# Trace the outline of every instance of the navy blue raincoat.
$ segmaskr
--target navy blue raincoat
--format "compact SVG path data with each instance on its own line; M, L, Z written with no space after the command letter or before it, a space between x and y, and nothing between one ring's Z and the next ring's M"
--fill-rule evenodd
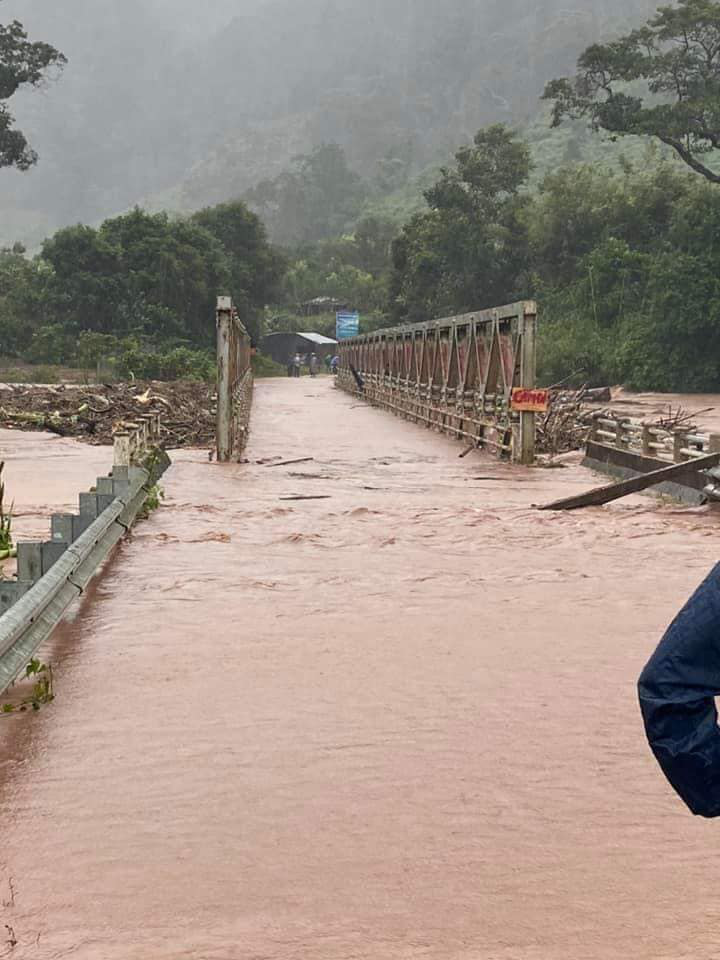
M638 686L641 709L649 742L655 756L671 784L693 813L706 817L720 817L720 733L715 698L720 692L720 564L713 570L674 620L641 675Z

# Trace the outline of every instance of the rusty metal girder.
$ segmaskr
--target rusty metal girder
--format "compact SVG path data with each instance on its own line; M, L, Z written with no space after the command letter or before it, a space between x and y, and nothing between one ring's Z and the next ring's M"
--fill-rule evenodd
M535 388L537 307L534 301L524 301L502 307L382 330L341 342L339 347L340 363L338 385L352 393L362 393L367 400L417 422L512 457L516 461L529 464L534 461L535 433L535 414L531 412L512 413L511 402L513 388ZM351 372L351 366L360 376L365 388L360 390Z

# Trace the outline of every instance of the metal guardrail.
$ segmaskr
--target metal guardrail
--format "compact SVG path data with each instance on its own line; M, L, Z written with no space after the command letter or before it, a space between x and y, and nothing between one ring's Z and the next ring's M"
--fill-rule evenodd
M100 565L132 525L146 498L150 474L142 468L131 468L126 494L116 498L78 539L68 547L47 573L18 600L0 619L0 693L5 691L27 664L43 641L47 639L71 603L80 596Z
M141 423L128 425L117 431L115 441L115 463L111 476L99 478L93 491L79 494L79 514L57 514L52 517L51 540L44 543L18 543L18 579L0 580L0 695L12 683L51 633L71 603L81 595L90 580L118 542L129 530L144 504L151 487L171 462L163 450L152 453L153 443L159 436L160 424L156 417L146 417ZM137 465L142 458L146 466Z

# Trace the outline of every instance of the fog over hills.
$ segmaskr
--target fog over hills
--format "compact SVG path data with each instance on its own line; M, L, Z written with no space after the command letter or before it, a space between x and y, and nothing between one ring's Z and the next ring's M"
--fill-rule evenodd
M188 210L237 195L262 179L279 173L294 155L326 141L344 145L351 166L369 178L382 158L393 160L408 178L430 163L443 160L482 125L498 120L523 127L537 115L543 85L549 78L571 70L578 53L589 43L645 20L656 6L644 0L447 0L233 0L214 0L204 5L181 0L5 0L0 3L0 22L18 17L33 37L55 44L70 60L62 76L43 90L18 94L9 105L40 156L39 166L28 174L0 171L0 243L19 239L35 244L59 225L80 221L94 222L142 201Z

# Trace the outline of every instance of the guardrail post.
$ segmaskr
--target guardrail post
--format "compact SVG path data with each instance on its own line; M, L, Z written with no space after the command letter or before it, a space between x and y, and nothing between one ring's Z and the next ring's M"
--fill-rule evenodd
M112 476L113 492L116 497L122 496L128 492L130 482L128 466L124 466L114 465L112 472Z
M232 320L232 302L230 297L219 297L217 303L217 359L218 363L217 402L217 458L219 462L229 462L232 455L232 420L233 416L232 403L232 364L231 360Z
M97 494L87 492L83 492L79 494L79 510L80 514L96 519L99 515Z
M26 582L5 580L0 582L0 616L9 610L30 588L33 584Z
M68 548L69 544L57 541L41 543L42 574L45 575L62 556Z
M17 575L19 581L34 583L42 577L42 552L40 543L30 542L25 543L18 543L17 548Z
M116 432L114 438L114 465L117 467L124 467L129 468L131 461L131 440L130 435L127 431Z
M73 525L73 515L68 515L54 514L51 519L51 536L53 541L70 544L75 540Z

